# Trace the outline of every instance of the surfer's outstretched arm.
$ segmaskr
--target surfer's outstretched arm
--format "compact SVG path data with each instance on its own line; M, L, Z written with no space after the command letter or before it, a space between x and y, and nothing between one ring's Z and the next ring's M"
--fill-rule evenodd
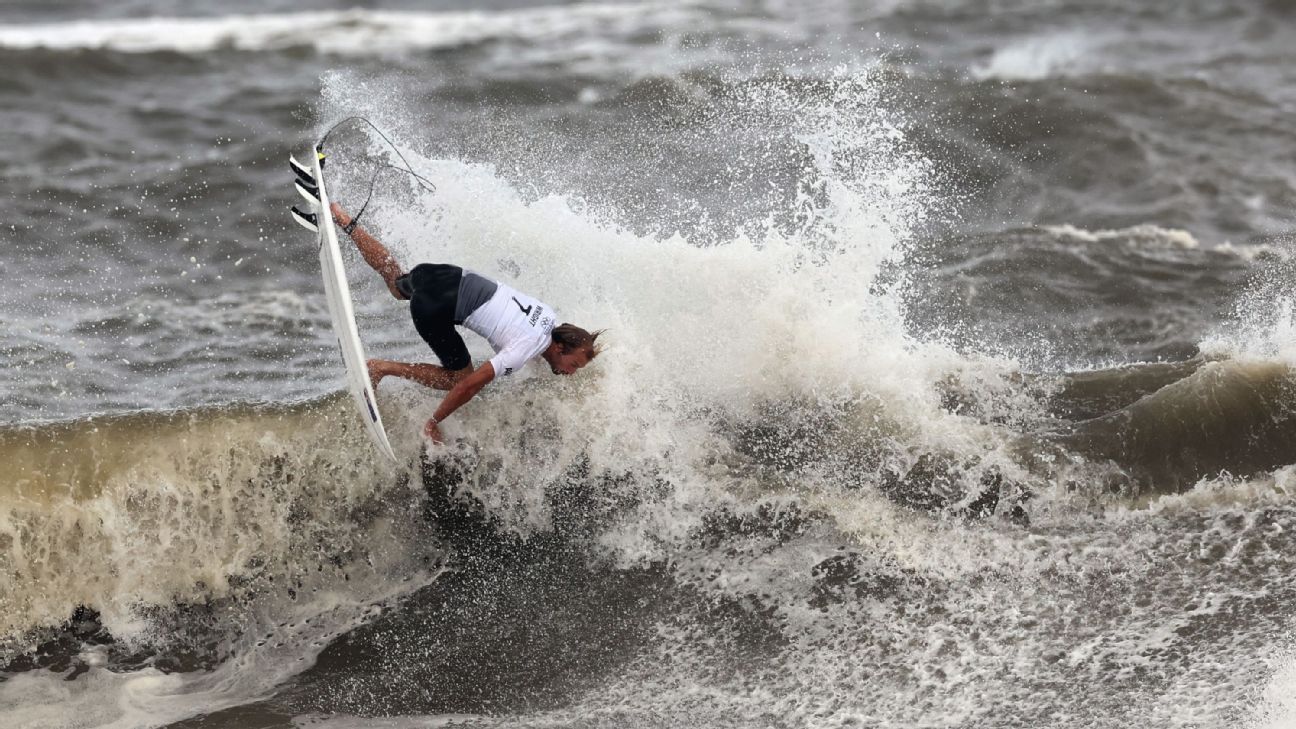
M360 227L353 227L349 234L365 261L382 276L393 296L404 301L407 297L398 290L395 280L404 274L398 262L379 240ZM334 221L345 230L353 220L338 203L334 202L330 206Z
M479 368L459 381L450 391L425 426L425 434L434 441L440 444L443 440L439 429L439 423L443 421L464 404L473 398L483 388L493 380L495 375L494 368L491 362L487 361Z

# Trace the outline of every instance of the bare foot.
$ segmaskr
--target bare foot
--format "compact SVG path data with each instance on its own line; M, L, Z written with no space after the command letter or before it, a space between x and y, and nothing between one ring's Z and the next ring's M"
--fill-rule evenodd
M339 203L334 202L329 206L334 220L338 225L343 227L351 221L351 216L347 215Z
M369 372L371 385L376 394L379 383L387 374L385 367L386 362L378 359L369 359L366 363Z

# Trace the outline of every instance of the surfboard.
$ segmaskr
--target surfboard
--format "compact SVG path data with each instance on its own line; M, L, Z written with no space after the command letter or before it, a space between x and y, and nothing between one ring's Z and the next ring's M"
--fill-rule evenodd
M338 342L346 372L348 389L354 400L367 432L380 452L392 460L397 460L386 434L371 383L367 361L354 316L353 302L331 213L322 168L326 159L322 149L316 147L312 166L308 168L290 156L290 165L295 175L294 185L312 210L306 211L293 207L291 211L295 221L317 234L322 277L334 333Z

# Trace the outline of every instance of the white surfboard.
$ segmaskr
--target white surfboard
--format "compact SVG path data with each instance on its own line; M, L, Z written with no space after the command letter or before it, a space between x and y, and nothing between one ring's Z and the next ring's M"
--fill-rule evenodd
M294 208L292 212L296 221L317 234L322 276L333 327L338 340L347 376L348 388L359 410L366 429L379 450L393 461L397 460L386 434L371 383L364 350L359 337L353 309L353 303L331 214L322 171L324 155L317 151L310 170L290 156L290 163L297 178L294 184L313 211L305 212Z

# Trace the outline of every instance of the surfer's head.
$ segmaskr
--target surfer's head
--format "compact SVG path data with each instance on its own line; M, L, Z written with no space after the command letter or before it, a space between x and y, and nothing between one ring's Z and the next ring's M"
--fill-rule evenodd
M542 354L555 374L569 375L584 367L600 353L601 348L597 341L603 330L591 333L586 330L564 322L552 331L552 344Z

